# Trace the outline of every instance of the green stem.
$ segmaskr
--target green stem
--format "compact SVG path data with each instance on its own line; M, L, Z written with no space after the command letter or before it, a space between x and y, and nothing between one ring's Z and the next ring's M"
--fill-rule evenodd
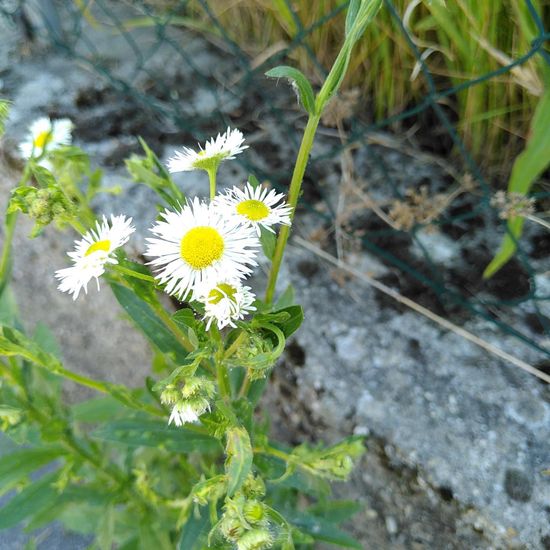
M155 300L154 304L150 302L149 303L157 314L173 333L186 351L190 352L194 350L194 347L186 335L184 334L170 315L164 308L161 303Z
M214 358L216 370L216 375L221 398L231 397L231 391L228 373L224 363L224 346L222 338L217 326L213 324L210 330L210 334L213 340L217 342L218 349Z
M320 119L320 115L310 115L302 140L298 154L291 181L288 196L288 202L292 209L291 219L293 218L299 197L302 183L310 152L312 148L315 134ZM274 295L276 283L285 248L287 243L290 232L290 226L283 225L280 229L276 245L268 280L265 300L268 305L272 302Z
M242 330L232 343L226 350L224 354L224 358L226 359L230 357L236 352L243 342L247 335L246 331Z
M244 377L242 385L239 392L239 398L241 398L247 396L250 388L251 383L251 379L250 379L248 370L247 370Z
M114 270L122 274L135 278L149 282L156 283L156 281L154 277L150 275L144 274L134 270L124 267L119 264L115 264L111 266Z
M216 193L216 183L217 165L216 167L207 169L208 177L209 175L210 193L210 200L211 200L215 197Z
M9 278L9 276L11 269L11 254L12 244L17 218L17 212L13 212L6 215L4 229L4 244L0 261L0 293Z

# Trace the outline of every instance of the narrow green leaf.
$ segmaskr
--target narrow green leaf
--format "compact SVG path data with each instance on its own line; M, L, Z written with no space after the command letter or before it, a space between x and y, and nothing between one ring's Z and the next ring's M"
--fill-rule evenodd
M127 409L121 403L121 402L109 395L102 397L94 398L72 405L70 408L73 420L83 422L103 422L111 420L115 417L125 412L127 413Z
M30 474L46 464L47 464L64 454L64 450L57 447L44 447L42 448L33 448L25 449L6 455L1 455L0 466L0 496L13 488Z
M357 17L361 1L362 0L350 0L350 2L347 11L345 23L345 36L348 36Z
M266 72L266 76L274 78L287 78L297 89L300 101L307 112L311 115L315 115L315 97L311 85L303 73L297 69L289 66L278 66Z
M206 542L210 527L210 522L207 508L197 508L191 514L189 518L183 527L180 539L178 545L178 550L201 550L207 547Z
M8 117L10 108L10 102L3 98L0 101L0 138L4 134L5 128L5 123Z
M228 480L227 495L231 497L239 490L251 470L253 458L253 453L249 435L245 428L239 427L231 427L227 433L227 439L226 452L227 456L226 465L226 472Z
M535 111L531 126L530 135L525 148L515 160L508 185L508 192L527 195L536 180L550 164L550 88L548 88L540 99ZM483 275L484 278L489 278L511 259L517 248L516 242L521 236L525 219L519 215L510 219L507 225L508 231L504 238L496 255L486 268Z
M343 500L329 500L308 508L308 512L331 523L340 523L349 519L362 510L363 506L359 502Z
M179 452L188 452L197 451L206 453L220 451L221 449L219 441L213 437L187 428L170 426L165 422L139 418L131 418L112 421L103 425L91 434L95 438L132 447L143 447L163 448L170 451Z
M51 486L59 473L53 472L42 477L37 481L27 486L19 493L9 500L7 504L0 509L0 530L13 527L22 521L36 514L54 503L58 496L56 490Z
M174 335L159 318L148 304L137 296L133 291L119 284L112 282L111 287L115 296L126 312L134 322L142 331L152 344L153 343L162 353L174 353L176 362L184 362L187 352Z

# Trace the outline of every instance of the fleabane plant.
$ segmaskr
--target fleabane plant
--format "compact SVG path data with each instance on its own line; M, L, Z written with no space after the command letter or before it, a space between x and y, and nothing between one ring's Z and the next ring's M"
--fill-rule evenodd
M321 111L342 80L351 47L379 7L380 1L351 2L346 27L346 45L316 98L303 74L284 66L273 71L295 82L309 119L298 154L288 196L260 183L253 175L221 192L216 188L219 165L247 152L246 136L231 127L194 149L183 145L165 165L142 140L144 156L131 156L125 163L135 183L150 186L158 195L158 217L150 228L138 262L125 251L139 222L119 211L98 218L89 205L96 194L118 192L101 186L101 172L91 169L88 155L70 143L71 122L43 119L31 126L29 138L20 148L25 164L21 180L10 197L5 224L5 240L0 267L0 374L0 426L22 447L3 458L0 465L1 493L17 487L18 491L0 510L0 530L24 521L32 530L55 518L74 531L95 535L97 548L125 548L199 550L207 548L247 550L306 548L324 540L342 547L362 547L336 525L359 511L356 503L330 500L330 481L346 480L364 449L362 438L351 437L328 447L303 444L295 448L270 440L268 423L257 408L262 394L289 337L298 329L304 317L290 287L274 301L275 283L295 211L304 172ZM64 367L52 337L43 326L32 335L23 331L9 286L14 228L20 212L35 219L34 237L50 224L79 232L65 265L52 266L52 284L67 296L67 308L76 300L92 300L108 286L128 317L149 341L155 354L151 371L142 389L96 380ZM189 196L171 179L171 172L203 171L210 191L208 200ZM102 396L74 405L64 404L60 382L65 378L99 392ZM263 253L271 268L264 299L255 295L250 282ZM49 463L48 474L30 478L28 474Z

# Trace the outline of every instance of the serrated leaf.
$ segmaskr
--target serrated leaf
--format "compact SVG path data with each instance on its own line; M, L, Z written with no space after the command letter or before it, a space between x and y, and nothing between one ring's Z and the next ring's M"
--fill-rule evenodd
M43 476L37 481L27 486L20 492L10 499L7 504L0 509L0 530L13 527L22 521L33 516L54 503L58 497L57 491L51 486L58 474L57 471Z
M525 148L515 160L508 185L508 192L527 195L536 180L550 164L550 88L548 88L540 99L535 111L531 125L530 134ZM507 224L508 234L505 235L498 251L483 273L483 278L490 278L510 260L516 252L518 239L522 236L524 221L523 216L517 216L510 219Z
M251 470L253 458L253 453L249 435L245 428L239 427L233 427L228 430L227 435L226 453L227 457L225 469L226 471L228 484L227 489L227 496L232 497L238 489L239 490Z
M169 426L166 422L137 418L130 419L122 419L109 422L96 429L91 435L95 438L132 447L143 447L163 448L170 451L179 452L188 452L197 451L207 453L221 451L220 442L212 436L194 431L184 427Z
M289 66L282 65L274 68L266 72L266 76L274 78L287 78L295 85L301 102L306 111L311 115L315 115L315 96L311 85L303 73L297 69Z

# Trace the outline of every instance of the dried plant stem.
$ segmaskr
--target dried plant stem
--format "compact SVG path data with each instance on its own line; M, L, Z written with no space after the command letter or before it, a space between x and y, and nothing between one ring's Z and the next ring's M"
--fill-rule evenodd
M548 375L522 360L504 351L499 348L431 311L376 280L362 272L346 264L335 257L307 241L299 237L294 237L294 241L300 246L314 253L319 257L354 276L359 280L373 287L396 300L400 303L423 315L446 329L451 331L459 335L494 355L550 384L550 375Z

